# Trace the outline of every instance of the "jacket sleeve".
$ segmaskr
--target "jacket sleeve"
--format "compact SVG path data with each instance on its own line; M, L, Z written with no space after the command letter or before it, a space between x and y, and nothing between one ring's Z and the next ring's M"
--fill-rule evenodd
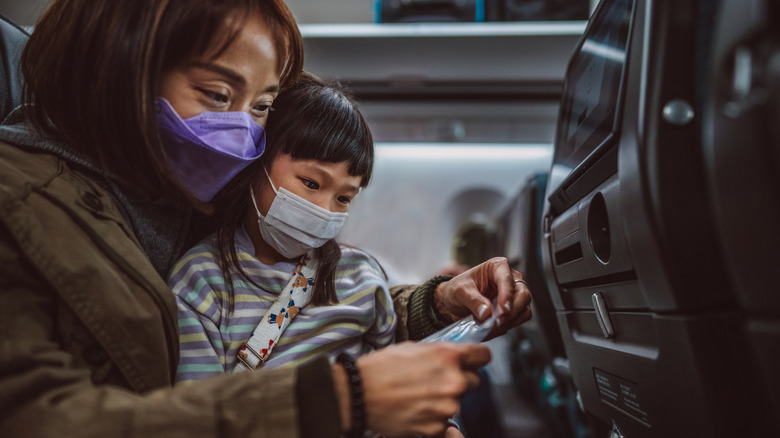
M453 278L449 276L437 276L422 285L401 285L391 288L390 292L393 299L395 311L398 317L398 323L396 329L396 342L407 340L420 340L451 323L447 318L439 314L433 302L433 294L438 284Z
M0 226L0 437L47 437L76 436L88 438L109 436L186 438L205 437L260 437L339 436L337 405L328 362L324 357L302 368L283 368L202 380L196 384L173 388L165 387L138 394L116 382L96 384L93 380L97 377L94 367L65 347L68 334L59 332L60 320L69 313L58 296L22 256L19 248L4 228ZM302 394L317 394L303 401Z

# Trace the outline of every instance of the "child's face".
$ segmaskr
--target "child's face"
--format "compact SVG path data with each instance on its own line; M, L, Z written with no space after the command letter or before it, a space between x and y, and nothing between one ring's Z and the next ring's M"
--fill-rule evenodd
M249 18L233 42L216 59L211 59L210 53L165 73L162 79L160 96L168 100L183 120L198 115L206 111L216 112L241 111L251 114L258 124L265 126L270 107L278 93L280 86L280 78L277 69L277 56L271 32L266 24L259 15L255 14Z
M323 208L333 212L347 212L351 201L358 193L362 177L349 175L347 163L329 163L316 160L303 159L295 160L288 154L280 154L274 160L268 171L270 177L277 189L281 187ZM262 214L266 215L276 195L268 182L264 177L255 189L255 193L260 193L258 206Z

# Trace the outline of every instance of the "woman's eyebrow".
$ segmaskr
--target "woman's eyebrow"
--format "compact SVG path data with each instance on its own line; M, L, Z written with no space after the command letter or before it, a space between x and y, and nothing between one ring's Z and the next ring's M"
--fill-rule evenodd
M199 62L193 62L191 65L192 67L204 69L225 77L230 82L239 87L246 87L247 83L246 79L239 73L227 67L211 63ZM278 93L280 90L280 85L272 85L263 90L265 92L274 92Z
M235 71L227 67L222 66L210 63L200 62L194 62L190 65L193 67L202 69L207 70L225 77L229 81L234 83L235 85L244 86L246 85L246 79L242 75Z

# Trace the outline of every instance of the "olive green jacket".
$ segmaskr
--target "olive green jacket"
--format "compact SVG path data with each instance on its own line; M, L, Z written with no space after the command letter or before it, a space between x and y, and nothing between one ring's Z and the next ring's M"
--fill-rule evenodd
M194 384L172 388L178 357L178 338L175 300L120 213L111 197L93 180L52 154L31 152L0 142L0 437L74 436L83 437L125 436L130 437L256 437L339 436L337 405L328 362L323 358L300 368L279 368L204 380ZM430 310L431 284L419 288L410 286L393 288L394 300L400 319L398 339L419 338L436 329Z

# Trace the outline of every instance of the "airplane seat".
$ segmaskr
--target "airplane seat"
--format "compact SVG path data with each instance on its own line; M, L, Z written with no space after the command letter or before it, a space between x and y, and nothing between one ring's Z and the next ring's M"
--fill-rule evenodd
M768 417L775 418L773 435L780 435L780 377L777 372L780 367L780 296L777 292L776 264L779 259L780 233L777 229L780 219L780 135L780 31L776 28L780 18L780 6L776 2L728 0L723 2L717 23L717 32L709 68L714 73L707 83L703 112L704 135L702 143L717 229L716 238L722 250L726 268L723 278L736 293L738 304L744 316L743 327L750 353L743 360L753 367L744 371L753 375L761 392L755 396L766 401Z
M569 370L555 311L541 265L541 219L548 174L536 173L529 178L501 212L496 220L498 237L501 243L503 255L507 257L512 268L521 272L533 295L532 308L533 316L531 320L509 332L509 365L511 369L514 389L537 410L545 422L549 435L558 438L584 437L587 430L579 416Z
M0 122L15 108L21 103L21 97L23 84L19 64L22 50L30 35L23 29L16 25L6 18L0 15L0 79L3 88L2 102L0 102Z
M718 240L721 209L711 193L707 156L703 151L703 106L713 42L723 29L715 25L718 15L728 22L723 6L737 0L706 2L691 0L601 0L568 66L542 222L542 260L578 399L595 437L697 436L726 437L765 433L770 426L769 404L761 387L771 382L755 379L751 348L744 335L753 323L739 306L740 298L726 275L729 263ZM759 0L743 11L753 18L762 16ZM777 350L761 349L768 364L776 364ZM760 314L762 335L777 333ZM754 75L750 71L741 80L750 82ZM749 172L741 167L742 179Z

